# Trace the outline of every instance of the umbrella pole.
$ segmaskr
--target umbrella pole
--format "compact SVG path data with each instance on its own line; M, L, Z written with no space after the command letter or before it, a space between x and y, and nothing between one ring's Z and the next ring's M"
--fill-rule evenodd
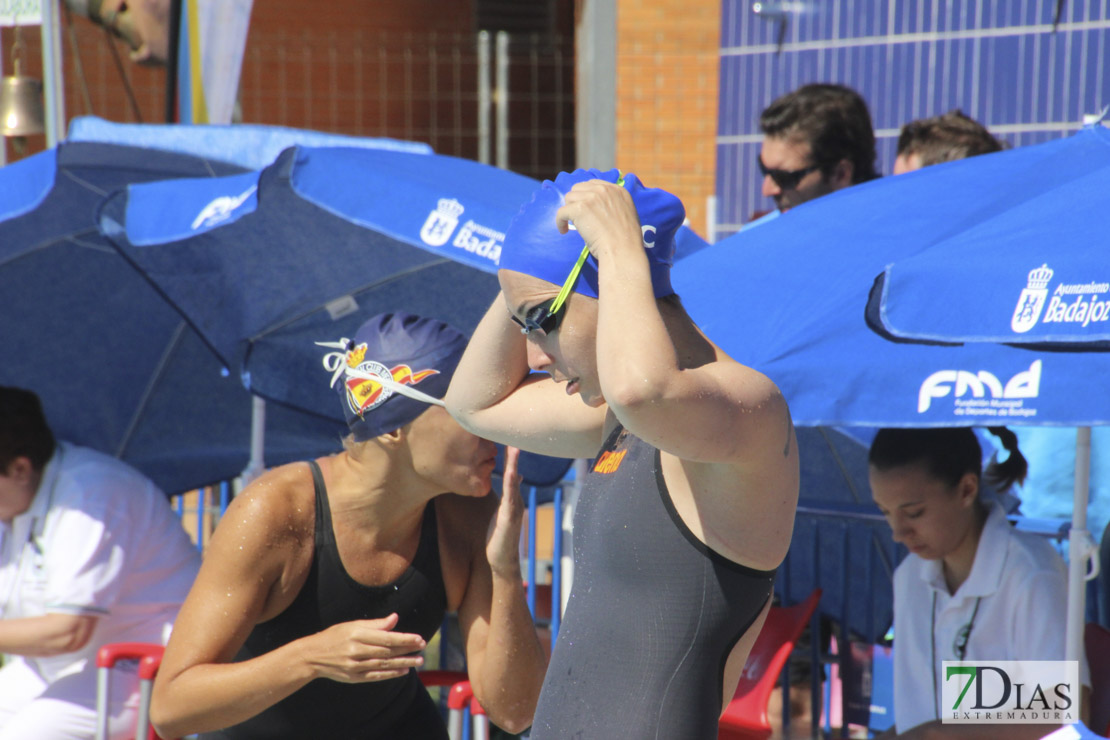
M1084 651L1084 640L1087 564L1091 551L1091 538L1087 528L1087 510L1089 495L1089 486L1091 431L1090 427L1079 427L1077 431L1074 496L1072 525L1069 537L1068 589L1066 627L1066 660L1080 661ZM1076 691L1077 710L1081 711L1081 691Z
M265 401L257 396L252 396L252 410L250 458L246 467L241 474L241 482L244 487L264 472L265 468L264 461L265 409Z

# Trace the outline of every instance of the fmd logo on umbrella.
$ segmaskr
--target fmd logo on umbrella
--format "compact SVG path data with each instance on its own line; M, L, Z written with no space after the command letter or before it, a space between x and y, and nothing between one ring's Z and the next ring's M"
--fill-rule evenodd
M934 399L946 397L951 393L954 397L954 414L958 416L1025 417L1036 416L1036 409L1025 407L1025 400L1039 397L1042 363L1040 359L1033 361L1028 370L1019 371L1004 384L995 374L985 370L974 372L966 370L941 370L930 374L920 386L918 402L918 414L928 411ZM963 398L970 394L971 398Z

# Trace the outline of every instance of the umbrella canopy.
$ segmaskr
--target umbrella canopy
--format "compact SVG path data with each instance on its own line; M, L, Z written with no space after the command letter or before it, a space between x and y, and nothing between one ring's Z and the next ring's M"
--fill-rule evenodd
M220 360L132 266L99 234L96 208L107 193L131 183L183 177L202 178L241 172L236 166L197 157L120 145L70 142L0 169L0 292L6 304L0 316L0 345L6 349L0 368L0 383L37 391L56 436L118 456L147 474L168 494L236 476L247 463L251 433L251 396ZM272 459L285 461L336 449L338 426L325 418L273 407L267 421Z
M470 332L498 292L496 263L507 224L536 187L535 181L513 173L453 157L367 150L291 147L264 170L217 179L135 185L108 198L101 212L101 226L120 250L188 320L228 366L240 371L251 390L269 399L343 419L316 343L351 337L362 322L374 313L401 310L445 321Z
M1110 349L1110 262L1106 246L1106 214L1110 212L1110 129L1093 125L1066 139L912 173L906 177L925 177L933 189L977 192L977 196L944 204L950 229L919 235L926 249L887 265L876 282L866 314L875 329L899 340L950 343L975 342L1015 343L1056 349Z
M105 200L100 224L120 250L179 311L229 368L234 368L251 391L269 400L343 420L343 412L330 385L332 374L321 361L327 351L315 344L349 338L368 317L381 312L403 311L443 320L470 334L499 291L495 270L506 228L540 183L511 172L454 157L390 151L294 147L262 170L223 178L135 185ZM526 482L546 486L560 480L571 461L529 455L522 458L521 471Z

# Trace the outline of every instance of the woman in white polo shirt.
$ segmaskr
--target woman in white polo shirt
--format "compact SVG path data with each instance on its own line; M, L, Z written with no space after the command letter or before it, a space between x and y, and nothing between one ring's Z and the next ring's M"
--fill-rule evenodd
M1017 448L1017 438L1006 427L991 428L1010 455L981 474L982 450L970 428L881 429L870 448L870 482L873 498L891 526L894 540L911 550L894 574L894 609L895 729L883 737L920 740L926 738L1041 738L1053 728L1043 725L1014 724L996 725L941 723L942 661L1009 660L1062 660L1065 652L1064 616L1067 586L1066 568L1060 556L1045 540L1013 529L999 504L987 504L979 497L983 477L999 492L1024 479L1028 464ZM1080 666L1084 684L1090 685L1085 664Z

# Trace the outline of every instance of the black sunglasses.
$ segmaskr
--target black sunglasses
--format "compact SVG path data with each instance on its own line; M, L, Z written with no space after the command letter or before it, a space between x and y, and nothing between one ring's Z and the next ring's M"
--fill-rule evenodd
M522 333L529 334L534 331L538 330L548 335L554 332L559 326L565 313L565 301L560 301L560 305L554 306L559 297L548 300L528 310L523 321L514 315L510 314L511 319L520 326Z
M765 177L769 176L781 189L786 190L794 189L806 175L819 169L820 165L816 164L803 168L795 170L787 170L772 168L768 168L763 162L761 156L757 157L758 164L761 174Z

